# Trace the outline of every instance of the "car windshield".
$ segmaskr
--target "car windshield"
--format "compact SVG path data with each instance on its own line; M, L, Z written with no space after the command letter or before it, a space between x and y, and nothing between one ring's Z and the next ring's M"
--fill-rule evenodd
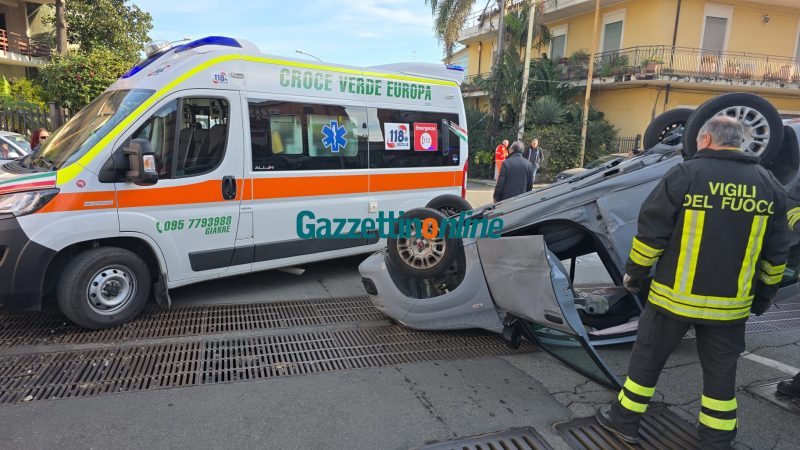
M34 151L33 161L44 162L55 170L76 161L85 154L103 138L126 117L155 92L151 90L118 90L105 92L84 108L73 117L63 126L56 131Z
M9 134L1 137L10 142L18 147L23 150L24 154L30 153L31 149L29 141L24 136L17 134Z

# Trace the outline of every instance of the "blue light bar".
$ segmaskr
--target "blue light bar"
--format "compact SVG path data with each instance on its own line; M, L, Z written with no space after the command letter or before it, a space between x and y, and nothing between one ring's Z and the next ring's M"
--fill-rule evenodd
M148 57L141 61L121 77L123 79L128 78L133 76L168 52L170 49L166 48Z
M464 72L465 70L465 68L463 66L450 64L446 64L446 68L450 70L452 70Z
M219 36L209 36L188 43L180 46L175 49L175 53L178 53L203 46L212 45L242 48L241 44L236 40L232 38Z

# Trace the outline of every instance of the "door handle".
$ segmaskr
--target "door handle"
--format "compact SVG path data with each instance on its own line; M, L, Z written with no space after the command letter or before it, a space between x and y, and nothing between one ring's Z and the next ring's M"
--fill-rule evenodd
M236 198L237 185L235 176L224 176L222 180L222 194L224 200L232 200Z

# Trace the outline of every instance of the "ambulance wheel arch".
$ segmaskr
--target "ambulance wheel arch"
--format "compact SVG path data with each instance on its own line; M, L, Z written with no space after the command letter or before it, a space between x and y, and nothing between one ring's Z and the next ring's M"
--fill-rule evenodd
M70 320L82 326L95 329L113 326L129 321L138 314L153 294L152 286L165 275L163 254L144 236L124 236L76 243L60 250L51 261L47 268L43 282L45 294L54 293L60 308ZM115 268L128 268L122 271L135 276L136 290L134 297L120 308L109 314L101 314L86 307L87 300L84 290L89 293L92 289L90 278L104 277L100 270L109 267L112 273ZM110 288L114 289L121 288L119 281L127 275L120 273L117 282L112 282Z

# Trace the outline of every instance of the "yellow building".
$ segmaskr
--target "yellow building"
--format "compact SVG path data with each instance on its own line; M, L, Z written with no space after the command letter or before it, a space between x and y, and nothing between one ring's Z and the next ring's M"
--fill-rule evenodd
M620 131L621 137L642 134L653 117L664 111L680 107L695 107L713 96L728 92L753 92L765 97L787 116L800 115L800 0L601 0L599 44L595 51L595 79L592 85L592 102ZM584 86L587 59L566 58L578 51L588 52L592 44L595 0L560 0L545 4L544 20L553 38L547 52L550 58L561 61L562 79ZM462 34L468 61L468 78L492 69L474 53L493 44L497 32L480 34L468 23ZM467 83L464 90L465 104L483 105L482 92Z

